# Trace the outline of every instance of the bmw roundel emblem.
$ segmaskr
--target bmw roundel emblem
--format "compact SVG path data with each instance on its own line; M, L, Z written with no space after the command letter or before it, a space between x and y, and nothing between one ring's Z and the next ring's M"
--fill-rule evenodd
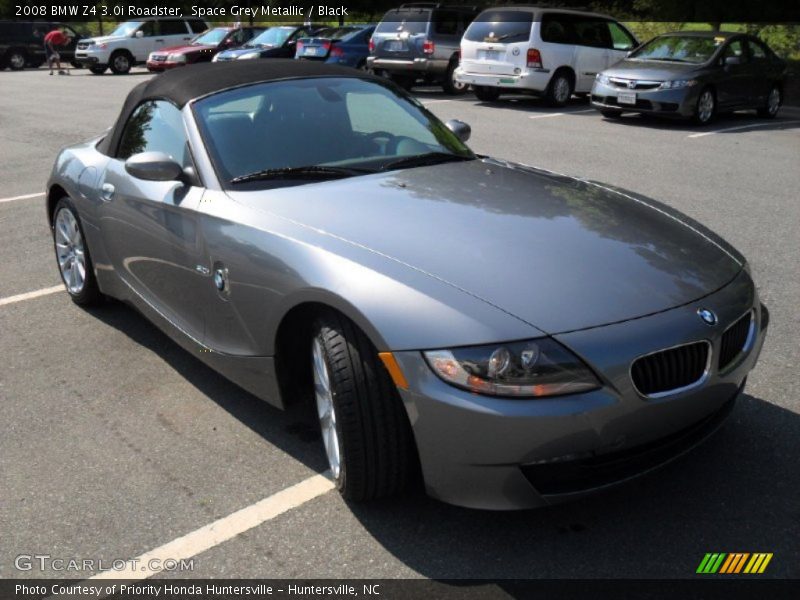
M697 309L697 313L700 317L707 325L712 326L717 324L718 320L717 315L711 310L703 308Z

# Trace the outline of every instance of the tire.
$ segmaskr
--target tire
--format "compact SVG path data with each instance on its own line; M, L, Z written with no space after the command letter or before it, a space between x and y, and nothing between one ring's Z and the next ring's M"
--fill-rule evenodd
M416 80L413 76L406 75L402 75L390 74L389 77L394 83L406 91L410 91L413 87Z
M106 66L91 66L93 67L89 67L89 71L93 74L96 75L100 75L104 74L107 68Z
M312 369L317 411L329 465L338 490L344 498L354 501L367 501L399 493L408 486L416 470L415 448L407 415L393 381L379 359L377 351L363 333L347 318L331 312L319 318L315 324L311 348Z
M453 95L461 95L466 93L470 85L457 82L455 79L455 71L458 66L458 62L452 59L448 66L442 85L443 90L446 94Z
M57 204L53 213L52 228L54 247L58 269L65 287L71 298L77 305L88 306L100 302L102 295L97 284L90 252L85 237L75 206L68 197L63 197Z
M24 69L27 63L27 53L23 50L11 50L6 55L6 62L10 69L16 71Z
M563 107L569 102L574 90L574 86L573 79L569 72L564 70L555 72L548 85L545 96L547 103L553 107Z
M70 63L73 68L78 69L82 69L83 67L84 66L76 61L71 61Z
M775 85L771 88L766 105L757 109L757 113L759 117L771 119L776 117L783 101L783 97L782 92L779 86Z
M476 96L480 101L487 102L495 101L499 98L500 94L500 90L498 88L486 86L473 86L473 90Z
M695 111L692 119L695 124L700 125L706 125L712 122L717 113L716 98L713 89L709 87L705 87L700 93L695 107Z
M133 60L131 55L125 50L118 50L111 55L109 62L110 70L116 75L127 74L133 65Z
M602 116L608 119L619 119L622 115L622 111L618 110L608 109L599 110Z

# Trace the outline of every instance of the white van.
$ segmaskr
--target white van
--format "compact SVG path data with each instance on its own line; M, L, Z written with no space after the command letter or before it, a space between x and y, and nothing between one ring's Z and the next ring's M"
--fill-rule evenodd
M510 6L484 10L470 25L462 38L460 63L455 73L456 81L472 85L477 97L484 101L494 100L503 92L530 92L544 96L552 106L563 106L568 102L573 93L588 94L597 74L623 58L639 44L631 32L611 17L593 13L547 8Z

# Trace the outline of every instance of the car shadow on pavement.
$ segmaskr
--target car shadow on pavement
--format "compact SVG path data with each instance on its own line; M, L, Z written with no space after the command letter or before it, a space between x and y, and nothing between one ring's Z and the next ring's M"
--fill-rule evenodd
M607 124L663 130L681 131L690 134L716 133L735 134L758 130L793 129L800 128L800 124L786 122L797 120L788 115L780 114L774 119L759 118L753 111L741 111L743 112L724 113L719 115L709 124L705 126L698 126L686 120L639 114L625 114L618 118L612 119L603 119ZM730 131L725 131L727 128L747 127L743 129L734 129Z
M153 352L192 385L236 419L273 445L315 471L324 472L327 468L319 431L311 407L296 403L283 412L244 390L203 363L191 353L181 347L133 308L121 302L111 300L100 306L86 310L94 317L124 334L136 343Z
M775 556L767 574L773 577L797 577L800 554L800 506L796 500L800 491L800 471L796 465L796 440L800 438L800 416L744 393L726 424L704 444L662 469L592 497L570 503L534 510L511 512L492 512L455 508L428 498L421 493L368 505L350 505L353 514L377 541L414 571L431 578L691 578L705 552L773 552Z

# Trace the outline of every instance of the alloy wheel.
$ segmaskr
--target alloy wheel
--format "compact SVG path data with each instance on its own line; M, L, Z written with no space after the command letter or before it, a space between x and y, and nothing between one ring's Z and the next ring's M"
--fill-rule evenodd
M13 70L17 70L25 68L25 56L18 52L14 52L9 58L9 64Z
M698 120L702 123L708 122L712 117L714 110L714 98L713 94L710 90L706 90L701 95L698 101L697 114Z
M80 294L84 287L86 276L86 269L85 246L77 221L73 213L68 208L62 208L55 217L55 242L58 263L62 278L70 294Z
M328 367L325 359L323 347L319 339L314 339L312 352L313 374L317 412L320 423L322 436L326 454L333 477L338 480L341 470L341 459L339 438L336 426L336 412Z
M569 100L570 92L570 85L568 81L565 77L559 77L554 83L554 91L553 95L556 100L560 103L565 103Z
M767 106L769 115L774 116L778 111L780 107L781 97L780 89L776 87L772 89L768 98L768 102Z
M124 54L120 54L114 58L114 66L116 71L123 73L127 72L130 68L130 62Z

